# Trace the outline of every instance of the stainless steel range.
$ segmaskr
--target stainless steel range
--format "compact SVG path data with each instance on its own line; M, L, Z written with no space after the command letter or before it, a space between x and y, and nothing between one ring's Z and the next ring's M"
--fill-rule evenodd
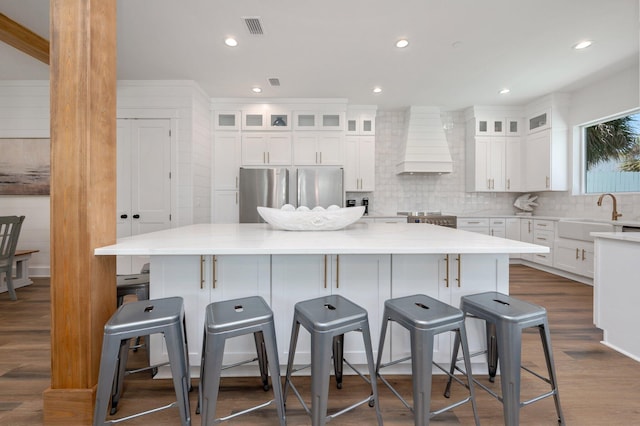
M406 212L407 218L407 223L424 223L431 224L453 228L457 228L457 216L449 215L444 215L440 213L434 212ZM403 215L404 212L398 212L399 215Z

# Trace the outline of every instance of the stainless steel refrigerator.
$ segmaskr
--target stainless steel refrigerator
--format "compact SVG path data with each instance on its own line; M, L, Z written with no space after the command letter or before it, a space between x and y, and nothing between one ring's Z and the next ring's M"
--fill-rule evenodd
M280 208L285 204L289 203L289 171L285 168L240 168L239 179L239 223L263 223L264 221L257 212L257 207L260 206L276 208Z
M289 180L289 171L285 168L240 168L239 179L239 223L260 223L264 222L257 212L257 206L277 208L289 203L298 206L306 206L310 208L321 206L325 208L333 204L342 207L344 195L343 188L343 169L338 167L317 167L313 168L299 168L292 173L293 179ZM296 195L290 197L290 193Z
M331 205L337 205L342 208L344 195L343 188L343 169L338 167L310 167L296 169L296 198L297 206L305 206L311 208L318 206L325 208Z

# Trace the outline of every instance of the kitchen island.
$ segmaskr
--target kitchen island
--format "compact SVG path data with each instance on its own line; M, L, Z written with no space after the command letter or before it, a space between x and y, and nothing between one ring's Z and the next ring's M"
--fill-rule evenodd
M509 253L546 253L549 248L536 245L426 224L388 223L356 223L342 230L319 232L296 232L277 230L267 224L199 224L120 239L117 244L96 249L95 255L149 255L151 259L150 298L180 296L184 298L191 365L199 367L205 308L210 302L260 294L274 310L280 363L286 362L294 304L301 300L339 293L359 304L368 311L374 350L377 346L384 300L422 292L457 307L462 295L486 291L508 292ZM409 341L405 329L391 327L383 358L387 360L409 354ZM255 352L252 338L244 336L228 343L225 354L225 363L240 361ZM355 364L365 364L361 342L346 335L345 340L345 357ZM485 346L483 327L478 321L468 320L471 351ZM444 333L436 341L434 359L445 362L449 359L452 337ZM304 364L309 361L309 341L305 333L301 333L295 362ZM166 354L159 336L152 336L152 363L166 359ZM398 364L396 372L409 372L406 366Z
M594 295L594 324L603 330L603 339L602 343L640 362L640 340L637 335L640 327L640 318L637 313L638 305L640 298L640 284L636 262L640 259L640 232L595 232L590 235L595 236Z

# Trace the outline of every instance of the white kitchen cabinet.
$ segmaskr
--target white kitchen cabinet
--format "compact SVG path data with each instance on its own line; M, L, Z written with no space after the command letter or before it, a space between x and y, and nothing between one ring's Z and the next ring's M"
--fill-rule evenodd
M215 132L214 137L214 186L213 203L212 210L214 223L237 223L239 218L238 211L238 196L239 170L241 163L241 138L239 132L223 131L225 132Z
M271 105L266 105L261 109L250 109L242 112L242 130L255 130L259 131L268 130L275 130L280 131L291 130L290 116L290 112L279 109Z
M489 218L480 218L474 217L470 218L458 217L457 220L457 229L472 232L480 233L486 235L490 235L490 222Z
M258 132L252 133L242 133L241 144L241 151L242 165L247 166L256 166L273 165L284 166L291 165L291 139L291 134L283 132L275 133Z
M263 297L269 304L270 298L270 284L269 280L270 256L266 255L256 256L240 256L227 255L223 256L151 256L151 280L155 283L151 287L150 299L178 296L183 298L188 342L194 342L189 345L189 361L191 365L201 365L201 345L204 327L204 317L206 306L211 302L258 295ZM238 362L255 356L255 344L252 336L243 336L231 340L226 344L224 363ZM152 350L151 363L160 363L168 360L164 341L160 335L152 335L151 340L151 347L162 348L160 351Z
M394 298L419 293L433 297L445 303L458 307L462 296L487 291L496 291L508 294L508 274L505 265L508 261L508 255L470 254L466 255L451 254L447 255L392 255L392 280L391 293ZM476 319L467 319L466 323L470 352L476 352L486 348L486 343L484 322ZM392 360L410 355L410 343L408 333L395 324L392 328ZM438 336L434 346L434 361L449 363L453 338L452 334L445 333Z
M506 218L490 218L489 229L489 235L504 238L506 238Z
M567 156L566 133L564 138L552 138L552 130L548 129L537 133L527 136L524 146L523 158L525 159L524 164L524 191L564 191L568 190L567 169Z
M475 134L479 136L519 136L522 132L522 119L518 117L490 117L480 116L475 118Z
M473 170L468 171L473 178L470 190L484 192L500 192L505 191L505 150L506 138L502 137L476 137L471 152L472 161L469 163Z
M235 131L240 130L241 126L241 111L229 111L215 110L214 113L214 131Z
M533 243L534 227L532 218L520 218L520 241L529 243ZM529 253L521 253L520 256L523 259L531 261L533 260L533 254Z
M293 151L294 165L333 165L340 166L344 165L344 132L297 132L293 138Z
M545 130L551 128L551 109L545 109L545 110L534 112L536 113L531 114L527 120L528 127L527 129L529 134L534 133Z
M558 238L555 243L553 255L554 263L554 267L579 275L594 278L594 243L589 241L585 241L562 238Z
M536 244L546 246L550 249L549 253L537 253L533 255L532 261L538 263L548 266L553 266L553 248L555 240L555 222L551 220L533 219L533 243Z
M517 241L521 241L521 224L520 226L521 220L518 218L507 218L505 225L505 238ZM521 257L519 253L513 253L508 256L512 259L516 259Z
M344 177L345 191L352 192L372 192L375 188L375 138L371 136L359 136L361 137L347 136L345 143L345 164Z
M390 255L272 255L272 306L278 327L276 331L281 362L286 362L288 357L289 343L295 303L301 301L332 294L339 294L351 300L358 300L358 304L368 311L373 349L376 355L380 330L379 326L384 302L390 295ZM350 333L345 336L345 358L356 364L367 364L361 335L357 333ZM310 343L309 334L301 328L296 353L296 364L305 364L310 362Z
M376 111L371 109L365 110L351 109L347 111L346 120L346 134L359 136L375 135L375 121Z
M505 141L505 191L510 192L520 192L522 189L522 149L522 139L518 137L507 137Z
M301 111L294 111L294 124L293 126L294 130L331 130L344 131L345 112L323 112Z

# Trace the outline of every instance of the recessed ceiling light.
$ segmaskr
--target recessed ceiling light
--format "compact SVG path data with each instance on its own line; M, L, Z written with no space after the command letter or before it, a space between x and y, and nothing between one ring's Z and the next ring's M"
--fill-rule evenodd
M591 46L592 42L593 41L587 40L580 42L573 46L573 47L575 50L579 50L584 49L590 46Z
M259 87L253 87L252 90L254 93L261 93L262 91L263 90Z
M499 91L500 94L506 94L510 93L510 89L506 88L504 88Z
M225 44L230 47L236 47L238 44L238 42L235 38L231 37L227 37L224 41Z
M401 39L396 42L396 47L400 48L404 48L408 46L409 45L409 41L406 39Z
M373 93L376 94L378 94L382 92L382 89L380 87L376 87L373 89Z

